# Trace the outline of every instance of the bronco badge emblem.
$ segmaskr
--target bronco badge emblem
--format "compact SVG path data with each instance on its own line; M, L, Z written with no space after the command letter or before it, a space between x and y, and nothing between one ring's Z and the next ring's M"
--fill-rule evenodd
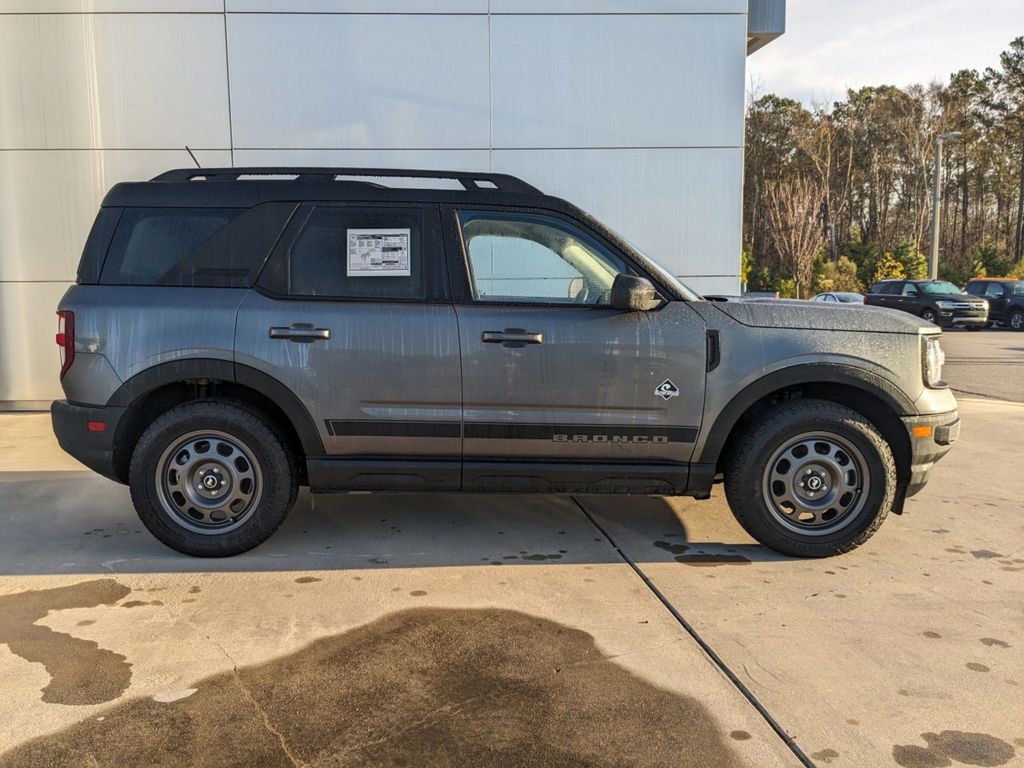
M667 379L655 389L655 394L667 401L672 398L680 395L679 389L678 389L671 380Z

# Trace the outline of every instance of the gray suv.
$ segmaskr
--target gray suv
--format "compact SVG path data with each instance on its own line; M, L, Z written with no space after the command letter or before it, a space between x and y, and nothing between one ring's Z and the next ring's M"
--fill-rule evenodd
M148 182L118 184L107 194L85 247L77 278L58 306L64 399L52 405L53 426L62 447L90 468L128 486L142 523L167 546L195 556L232 556L262 543L282 524L302 484L314 491L442 491L678 495L706 498L719 481L739 522L757 541L786 554L821 558L853 549L872 535L890 510L898 513L959 435L956 400L941 379L942 353L936 326L901 312L804 303L706 302L608 228L578 208L507 175L347 168L236 168L169 171Z

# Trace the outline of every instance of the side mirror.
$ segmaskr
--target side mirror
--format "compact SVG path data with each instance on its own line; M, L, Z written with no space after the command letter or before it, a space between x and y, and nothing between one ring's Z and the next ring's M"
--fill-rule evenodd
M624 273L620 273L616 276L611 289L610 303L613 308L624 311L649 311L659 307L665 302L654 286L648 279Z

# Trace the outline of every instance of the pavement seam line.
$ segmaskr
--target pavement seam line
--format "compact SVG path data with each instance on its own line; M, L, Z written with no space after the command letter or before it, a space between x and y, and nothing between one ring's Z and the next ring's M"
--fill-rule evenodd
M283 734L273 725L267 713L255 698L238 673L237 661L227 651L222 644L217 641L204 631L189 618L178 614L183 619L212 644L217 647L232 666L232 676L235 683L244 696L252 705L261 719L266 730L276 738L284 754L295 768L308 768L308 764L292 753Z
M807 756L796 742L743 682L675 607L629 555L622 549L610 534L590 513L575 496L571 496L572 500L588 520L606 539L619 556L636 574L684 630L698 645L711 662L718 668L776 734L799 761L807 768L817 768L816 764Z

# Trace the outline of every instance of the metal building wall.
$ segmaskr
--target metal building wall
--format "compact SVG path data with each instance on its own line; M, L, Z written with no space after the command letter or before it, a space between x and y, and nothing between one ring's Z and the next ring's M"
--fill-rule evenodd
M32 404L59 396L54 307L73 277L82 246L103 193L117 181L148 178L165 169L192 165L183 147L190 145L203 165L321 164L451 168L510 172L586 208L705 293L738 291L747 0L0 0L0 403Z

